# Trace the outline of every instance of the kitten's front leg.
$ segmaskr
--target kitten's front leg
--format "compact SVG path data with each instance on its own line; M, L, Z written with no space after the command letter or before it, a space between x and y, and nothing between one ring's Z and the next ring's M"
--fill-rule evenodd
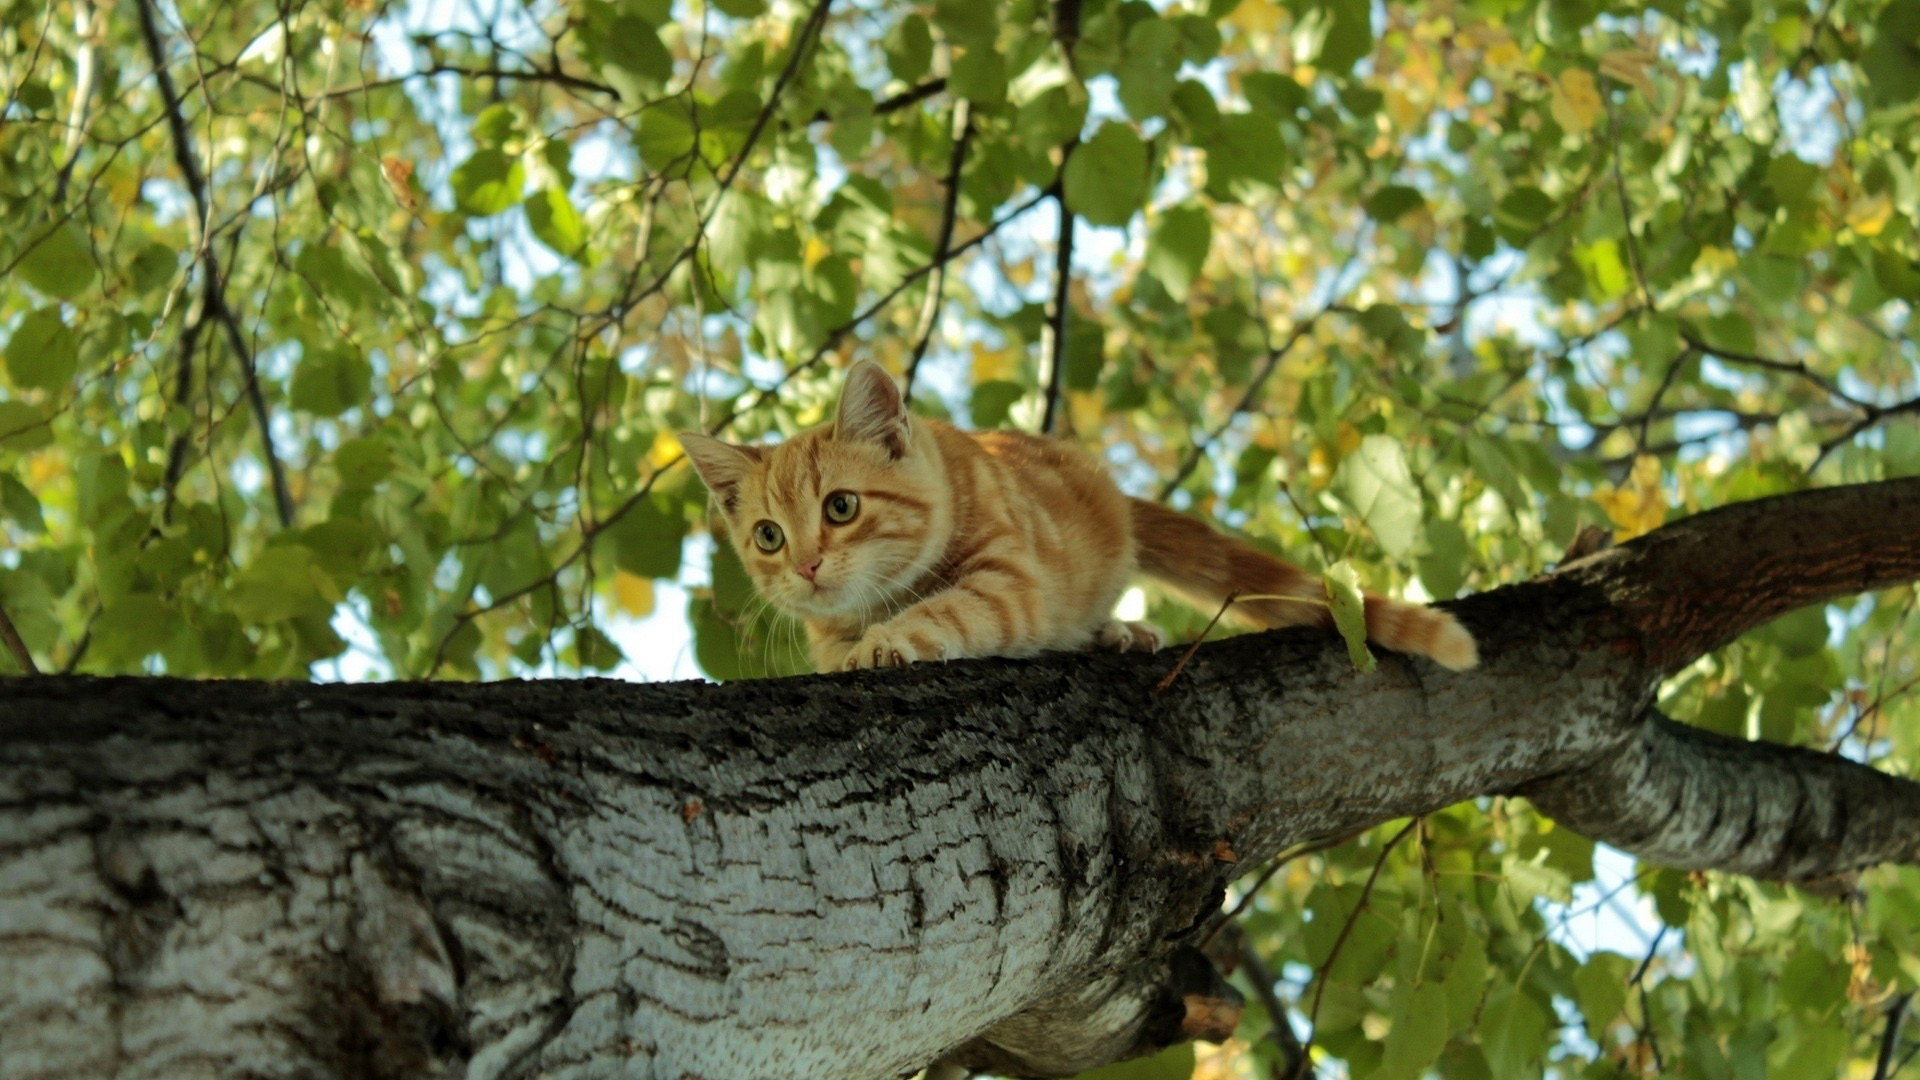
M1032 577L1009 560L982 557L973 569L958 572L951 587L866 630L842 663L846 670L874 667L899 666L925 660L1005 655L1026 655L1057 644L1058 628L1047 626L1047 614Z

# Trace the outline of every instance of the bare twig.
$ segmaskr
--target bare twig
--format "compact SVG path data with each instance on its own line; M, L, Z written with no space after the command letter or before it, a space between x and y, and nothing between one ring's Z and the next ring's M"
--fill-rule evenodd
M1060 398L1066 364L1070 310L1071 269L1076 217L1066 204L1062 179L1054 185L1053 192L1059 215L1054 286L1052 309L1049 313L1047 343L1045 351L1046 395L1040 429L1042 435L1056 432ZM1066 146L1061 158L1061 176L1076 145L1077 141Z
M1307 1048L1293 1031L1286 1006L1280 1000L1274 989L1275 977L1251 943L1242 946L1240 960L1256 996L1271 1018L1270 1036L1282 1054L1282 1062L1273 1075L1276 1080L1313 1080L1315 1074Z
M1750 353L1713 346L1683 325L1681 331L1682 340L1699 352L1711 355L1725 362L1795 375L1813 384L1829 395L1857 408L1866 409L1873 408L1870 404L1854 397L1841 389L1831 379L1814 371L1801 361L1785 361Z
M246 394L258 428L274 494L279 521L284 528L293 525L294 509L284 467L277 451L271 429L271 417L259 381L252 354L237 321L225 301L223 280L218 258L207 229L210 219L210 204L206 181L200 170L177 91L167 70L165 51L150 0L139 0L137 6L142 32L162 98L174 144L175 158L193 200L201 223L200 255L206 311L220 323L241 368Z
M0 608L0 638L23 671L31 676L41 674L24 642L4 608Z
M936 95L946 89L948 80L944 77L936 77L874 103L873 115L885 115L902 110ZM809 119L814 123L829 122L834 117L822 107Z
M948 168L942 214L932 265L932 277L904 377L903 398L910 400L918 367L925 354L936 331L943 302L949 250L956 221L963 168L972 135L971 105L967 98L961 98L954 103L952 122L954 143Z
M1373 888L1386 860L1396 846L1416 829L1423 818L1417 817L1410 820L1384 844L1365 883L1361 894L1334 941L1325 960L1315 970L1315 991L1309 1015L1309 1034L1304 1046L1309 1052L1317 1031L1317 1020L1331 969L1337 960L1360 915L1366 908Z
M1320 319L1327 314L1345 310L1337 306L1328 306L1297 323L1285 341L1277 347L1269 345L1265 362L1227 415L1201 440L1196 441L1173 474L1162 486L1157 498L1164 502L1190 476L1210 446L1217 442L1236 417L1247 410L1258 397L1264 385L1294 346L1309 333Z
M1894 1057L1899 1047L1901 1030L1914 994L1910 991L1896 997L1887 1007L1887 1018L1875 1069L1874 1080L1890 1080L1893 1075Z

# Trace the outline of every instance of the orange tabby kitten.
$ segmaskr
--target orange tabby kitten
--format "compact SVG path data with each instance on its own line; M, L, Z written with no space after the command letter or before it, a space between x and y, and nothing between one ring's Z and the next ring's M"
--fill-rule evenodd
M1052 648L1157 649L1162 638L1151 626L1112 619L1112 607L1137 570L1210 610L1234 593L1300 598L1238 602L1231 613L1260 626L1333 625L1319 578L1158 504L1125 496L1092 457L1063 442L1009 431L971 433L908 413L897 385L876 364L861 361L849 371L836 421L769 448L738 446L692 432L679 437L726 520L731 540L764 599L803 620L819 670L889 666L931 659L1030 655ZM1369 595L1364 599L1368 637L1386 648L1426 656L1455 671L1477 664L1475 639L1446 612Z

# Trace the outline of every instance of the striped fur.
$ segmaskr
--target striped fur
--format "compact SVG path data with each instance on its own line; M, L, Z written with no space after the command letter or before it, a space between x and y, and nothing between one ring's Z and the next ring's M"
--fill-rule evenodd
M1320 583L1308 573L1156 504L1126 497L1094 459L1068 444L1015 432L966 433L935 420L910 417L892 380L876 365L861 362L850 369L836 421L770 448L739 447L691 432L680 439L710 491L732 542L764 599L802 619L819 669L850 669L972 656L1022 656L1062 648L1154 649L1161 641L1151 627L1114 621L1111 609L1137 570L1210 610L1234 592L1300 596L1302 601L1252 601L1236 605L1236 614L1260 626L1332 625ZM1477 662L1473 638L1443 611L1367 596L1368 635L1385 647L1426 656L1457 670ZM858 496L858 513L838 523L828 520L826 506L838 492ZM783 543L768 553L753 538L763 524L775 525Z

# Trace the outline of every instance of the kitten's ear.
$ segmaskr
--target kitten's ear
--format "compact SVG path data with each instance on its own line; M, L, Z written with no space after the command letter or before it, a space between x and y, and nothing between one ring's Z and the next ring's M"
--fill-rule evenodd
M910 420L900 389L879 365L870 361L860 361L849 369L836 420L835 439L842 441L864 441L878 443L896 460L906 454L910 438Z
M726 513L730 514L738 507L741 486L748 474L765 452L757 448L737 446L697 432L683 432L678 435L680 443L703 481L719 502Z

